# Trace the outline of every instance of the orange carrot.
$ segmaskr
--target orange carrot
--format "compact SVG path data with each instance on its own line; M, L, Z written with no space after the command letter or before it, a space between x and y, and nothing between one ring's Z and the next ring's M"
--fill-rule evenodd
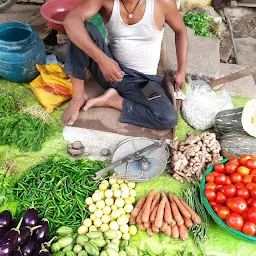
M150 213L150 209L153 199L154 199L155 191L152 189L149 194L144 205L145 205L145 207L141 218L143 223L149 222Z
M147 230L150 226L151 225L150 222L148 222L144 223L145 230L146 228Z
M164 216L164 221L170 225L172 224L173 219L171 209L170 204L167 198L166 202Z
M184 224L184 221L175 202L174 201L173 199L172 201L172 197L170 197L171 205L172 214L174 219L178 226L180 226Z
M158 203L153 210L150 216L150 222L153 223L154 223L156 216L158 207L159 207Z
M171 237L172 232L172 228L168 225L167 226L167 230L165 231L164 232L165 235L169 237Z
M188 211L190 212L192 221L196 224L201 224L202 222L202 221L199 215L193 210L191 208L185 201L180 198L179 199L179 200Z
M163 233L164 232L168 230L169 225L165 222L164 222L160 229Z
M160 232L159 228L156 227L154 223L152 223L152 231L155 233L159 233Z
M188 218L184 217L184 223L187 228L190 228L194 225L193 224L190 218Z
M177 225L176 225L172 227L171 230L171 234L172 238L177 239L179 238L180 234L179 233L179 229Z
M130 216L129 222L131 225L135 225L136 223L136 217L134 217Z
M160 193L157 193L153 201L152 202L150 209L151 214L157 204L159 203L160 195Z
M183 225L181 225L180 227L179 225L179 230L180 238L183 240L187 240L188 238L188 232L187 228Z
M155 222L154 222L156 227L159 228L161 227L163 223L164 211L167 198L165 195L163 195L158 208L155 220Z
M190 213L183 205L179 200L178 198L174 197L172 193L170 192L169 191L169 196L170 200L175 202L180 212L185 219L185 217L187 218L191 218L191 214Z
M145 231L146 230L143 224L144 223L140 223L138 226L141 231Z
M144 196L142 196L139 200L137 204L136 205L136 206L131 213L131 217L137 217L141 210L146 200L146 197Z
M142 219L141 219L142 218L142 215L144 210L144 205L139 214L137 215L137 217L136 217L136 223L138 223L139 224L142 223ZM145 205L145 204L144 204Z
M147 233L149 237L152 237L154 234L150 225L147 229Z

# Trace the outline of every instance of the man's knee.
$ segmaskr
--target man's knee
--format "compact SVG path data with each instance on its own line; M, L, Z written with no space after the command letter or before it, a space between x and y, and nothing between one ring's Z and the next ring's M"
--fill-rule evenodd
M157 114L156 115L156 120L160 129L171 129L175 127L177 125L178 121L178 115L173 106L171 105L172 106L168 106L168 108L164 108L161 113Z

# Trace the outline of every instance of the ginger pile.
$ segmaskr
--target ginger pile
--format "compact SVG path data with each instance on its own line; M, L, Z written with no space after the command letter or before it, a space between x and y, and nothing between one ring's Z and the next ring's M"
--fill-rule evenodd
M162 232L166 235L175 239L179 238L183 240L188 240L188 229L192 228L193 224L201 224L202 220L198 214L192 210L188 204L180 198L175 198L171 192L168 194L169 200L164 192L157 193L152 189L147 197L143 195L138 202L136 206L131 213L130 220L130 224L138 224L139 229L142 231L147 231L148 236L152 237L154 233L158 233Z
M209 166L221 160L222 158L220 154L221 148L219 143L216 139L216 134L208 132L204 132L200 136L196 136L192 133L189 133L186 141L180 143L177 137L175 137L172 143L171 173L173 173L173 178L183 183L184 178L189 182L193 182L194 178L201 180L204 172Z

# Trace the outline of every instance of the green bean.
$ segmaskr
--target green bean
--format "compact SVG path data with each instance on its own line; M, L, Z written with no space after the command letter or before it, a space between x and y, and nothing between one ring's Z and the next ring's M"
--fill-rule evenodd
M38 210L40 218L45 217L49 220L51 234L60 226L69 225L73 227L78 228L84 218L89 217L89 212L85 208L85 199L93 194L100 182L91 180L96 171L100 170L104 165L100 162L87 159L83 160L73 160L62 158L57 156L50 157L44 162L32 168L18 184L18 187L13 189L20 202L22 208L31 206L34 201L36 210Z

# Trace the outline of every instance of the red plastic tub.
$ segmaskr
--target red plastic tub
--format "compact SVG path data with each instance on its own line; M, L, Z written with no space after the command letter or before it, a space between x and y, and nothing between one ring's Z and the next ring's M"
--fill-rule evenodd
M47 24L48 27L57 30L58 32L65 33L65 30L63 26L63 22L68 13L76 6L84 0L50 0L43 4L41 8L41 13L42 17L46 20Z

